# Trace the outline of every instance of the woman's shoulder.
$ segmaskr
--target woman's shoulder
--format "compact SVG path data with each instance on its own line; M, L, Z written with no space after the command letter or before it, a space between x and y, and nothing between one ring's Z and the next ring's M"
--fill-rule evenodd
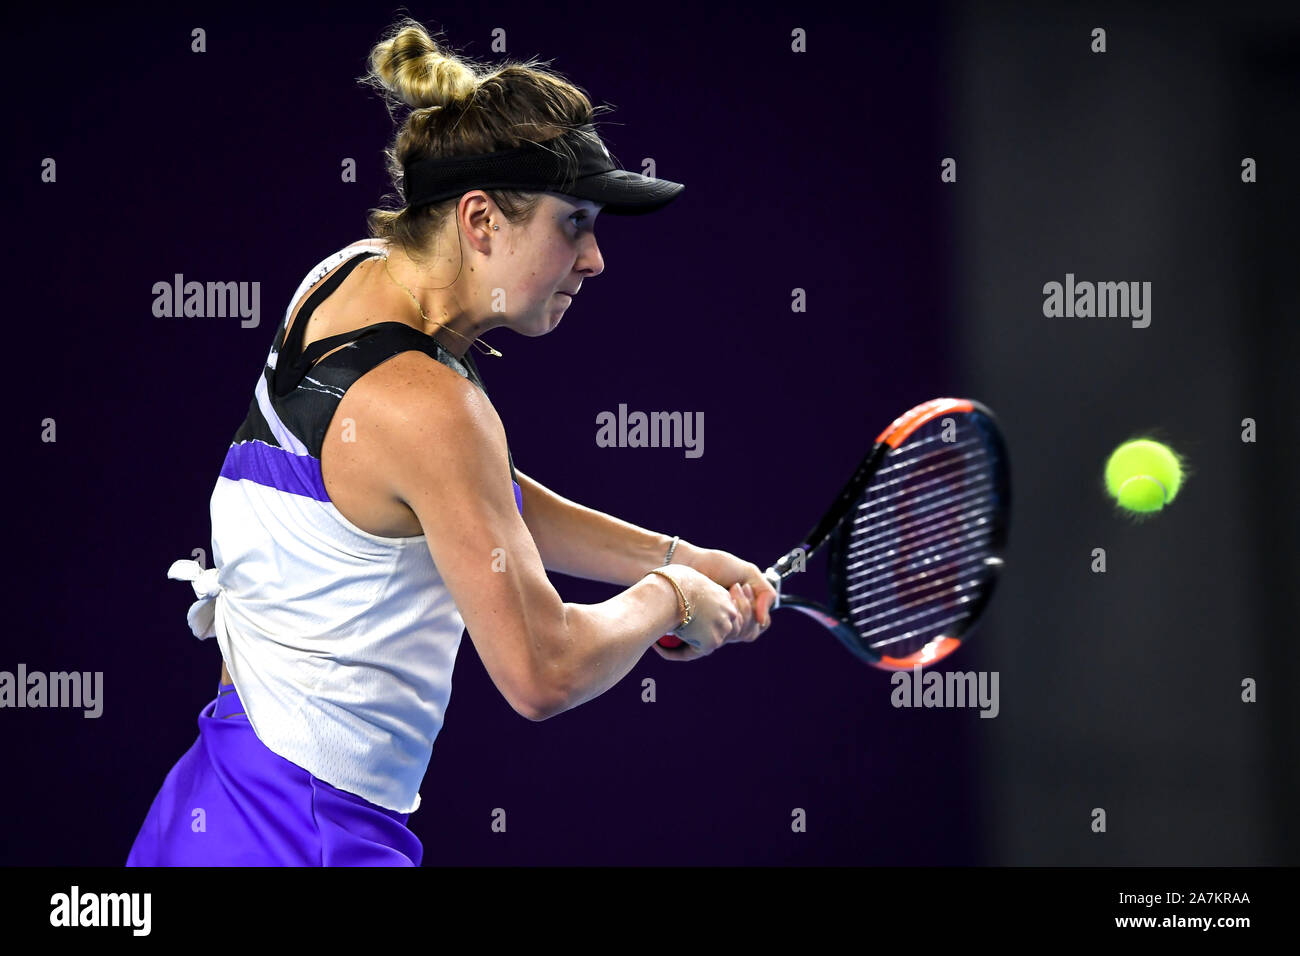
M470 381L423 351L405 349L362 375L347 391L348 415L357 420L359 430L374 431L382 440L369 447L371 454L404 455L414 448L442 447L489 439L504 438L504 426L497 412L483 392Z
M357 380L353 387L361 386L364 391L381 390L387 401L393 401L399 394L405 399L416 403L438 405L454 394L462 401L475 399L477 390L470 379L433 355L429 349L419 348L412 342L412 347L393 348L393 354ZM410 329L409 338L416 341L423 335L416 330ZM395 322L390 332L404 332Z

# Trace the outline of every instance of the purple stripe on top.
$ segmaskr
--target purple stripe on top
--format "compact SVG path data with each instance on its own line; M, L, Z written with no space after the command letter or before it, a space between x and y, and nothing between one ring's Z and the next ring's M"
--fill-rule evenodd
M319 460L309 455L295 455L255 439L231 445L220 472L221 477L236 480L244 479L285 492L324 501L330 500L325 488Z
M231 445L219 475L232 480L247 480L288 493L300 495L324 502L331 501L324 485L320 461L309 455L295 455L255 439ZM522 516L522 490L517 481L511 480L517 508Z

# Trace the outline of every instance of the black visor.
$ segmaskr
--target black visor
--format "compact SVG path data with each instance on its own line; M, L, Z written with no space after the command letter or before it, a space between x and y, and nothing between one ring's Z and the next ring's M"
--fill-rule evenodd
M514 149L486 154L441 159L425 158L404 166L404 189L407 206L416 207L460 196L470 189L518 189L554 192L603 204L602 212L613 215L638 215L653 212L667 205L685 188L683 184L646 176L622 169L615 164L590 123L561 137L577 157L576 175L566 176L568 162L565 156L551 147L552 141L536 144L531 142Z

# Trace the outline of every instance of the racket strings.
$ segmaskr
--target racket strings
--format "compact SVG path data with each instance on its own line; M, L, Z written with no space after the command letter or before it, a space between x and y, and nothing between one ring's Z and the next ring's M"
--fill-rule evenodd
M980 444L976 440L960 442L943 443L943 447L926 451L926 447L940 440L937 436L912 439L899 449L895 449L888 458L890 463L880 468L874 477L873 482L878 481L885 476L905 468L912 468L917 462L938 457L950 457L952 452L958 448L969 447ZM894 484L895 480L880 482L884 485ZM904 450L909 457L901 457Z
M951 583L952 587L948 590L956 593L971 586L969 581L962 583L963 575L957 573L949 576L928 581L913 589L896 593L894 597L901 598L922 592L933 587ZM924 605L927 601L921 600L902 604L895 608L895 612L906 610ZM874 606L884 603L884 599L880 601L872 602L866 602L860 605L860 609L864 611Z
M930 572L924 571L910 577L900 578L892 570L900 565L895 562L889 571L873 567L870 572L883 571L875 576L858 579L846 589L847 593L853 594L857 601L885 591L896 593L900 597L912 592L897 592L898 585L925 577ZM968 554L977 560L982 560L982 553L970 548L963 549L959 548L942 552L927 559L927 563L934 563L942 557L950 557L963 553ZM959 540L964 541L982 541L985 535L984 530L980 530ZM854 593L865 586L886 580L890 582L885 586L855 594ZM951 579L937 579L932 582L928 582L926 586L933 586ZM940 570L948 570L953 564L949 561L940 566ZM862 603L862 607L872 607L873 603ZM946 540L938 548L950 543ZM909 555L905 556L905 561L913 556ZM930 547L926 552L936 550ZM970 562L963 562L963 566Z
M992 485L977 474L968 484L963 494L954 496L952 473L940 475L926 482L916 482L891 494L871 494L872 511L859 513L854 520L855 545L873 542L892 537L896 531L912 529L929 520L930 512L947 505L958 506L966 499L982 495L986 497ZM892 525L889 520L898 509L906 509L909 518L920 519ZM876 535L865 534L860 527L867 524L884 527L886 531ZM935 471L941 465L917 471L917 475ZM935 502L925 507L918 507L922 502ZM964 457L968 459L978 457L973 454ZM920 493L924 489L934 489L926 493Z
M967 499L978 498L975 504L987 503L988 482L981 481L978 485L957 498L940 493L928 497L940 499L928 508L916 509L916 515L926 511L926 516L915 521L903 522L891 530L877 534L869 534L863 531L854 538L854 546L866 546L848 553L850 558L864 558L872 552L888 545L898 545L922 535L926 535L951 522L950 516L954 514L960 516L970 513L968 509L963 509L962 505ZM863 514L855 519L854 526L879 519ZM989 508L975 514L993 511ZM916 500L923 500L925 496L921 496Z
M878 631L872 630L864 632L869 644L878 650L889 647L895 656L904 656L915 649L914 644L919 646L929 643L935 633L942 634L949 625L965 621L969 616L968 611L944 618L930 621L924 626L890 637L878 640L870 640L870 636ZM910 643L902 649L893 646L906 641Z
M873 505L899 500L906 494L908 501L919 489L950 484L951 474L945 474L925 482L916 482L917 477L951 467L957 457L953 453L962 448L974 447L976 451L960 456L962 460L981 458L982 447L977 442L965 442L952 447L913 457L897 465L882 468L873 479L868 492L871 496ZM909 468L907 472L895 478L881 481L882 475L900 468ZM937 458L941 460L927 468L914 467L921 462L931 461Z
M992 572L990 560L997 512L993 477L994 457L966 416L957 416L959 441L942 441L938 421L927 424L891 453L866 490L851 521L843 559L846 603L856 631L874 648L887 648L901 656L912 653L966 620Z
M913 516L925 515L918 520L889 523L883 520L901 507L863 509L853 523L855 531L847 556L850 571L866 566L871 559L871 553L889 545L894 546L877 558L901 552L905 557L918 558L935 550L942 545L927 548L920 546L936 537L946 543L956 533L983 522L983 517L995 511L992 507L972 509L962 507L968 500L977 499L974 504L986 504L991 483L987 474L979 473L966 492L953 496L951 474L912 486L910 490L928 487L941 486L929 494L907 495L907 509ZM902 494L878 496L870 495L872 506L887 500L904 498ZM866 533L865 527L884 526L885 530L877 534ZM934 501L930 506L918 508L912 506L921 501ZM892 571L891 565L876 566L875 571ZM968 454L965 459L976 457Z

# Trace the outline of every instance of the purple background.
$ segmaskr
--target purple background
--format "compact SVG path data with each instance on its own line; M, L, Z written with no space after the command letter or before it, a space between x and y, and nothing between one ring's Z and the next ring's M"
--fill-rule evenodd
M12 155L26 237L10 258L19 315L40 335L31 361L13 363L19 501L10 546L25 555L22 600L13 604L5 669L104 671L104 715L96 721L59 710L5 712L4 759L29 774L7 810L39 825L8 832L5 862L118 864L168 768L193 741L197 710L216 693L220 649L188 634L189 586L164 578L169 562L211 545L207 500L289 297L312 263L364 234L364 212L391 188L379 160L392 128L381 101L352 81L390 17L382 7L309 5L229 13L222 5L147 16L87 15L78 22L95 39L71 71L51 69L52 51L34 45L54 24L33 19L18 71L41 76L38 93L18 102L24 135ZM826 12L800 14L817 53L792 55L785 14L717 15L693 7L686 30L662 7L662 27L613 46L609 17L547 15L533 3L478 14L437 13L452 47L490 60L490 30L505 27L513 59L538 55L614 110L603 127L613 153L630 169L652 155L660 176L688 184L674 206L648 218L603 217L597 231L606 265L551 335L533 340L500 330L486 338L505 358L476 357L521 469L570 499L765 565L806 530L877 431L901 409L952 388L942 337L944 218L933 170L944 112L938 91L944 34L931 13L878 25L892 36L863 57L855 34ZM411 825L425 843L427 863L766 863L963 862L975 858L968 712L900 716L889 707L887 676L858 665L811 621L784 614L771 636L684 667L648 654L605 696L540 725L517 717L491 683L468 637L461 642L452 698ZM192 279L261 282L261 325L242 329L239 318L153 318L151 286L179 272ZM704 411L704 451L596 447L595 416L622 403L630 409ZM560 576L556 583L567 602L600 602L617 589ZM36 182L42 157L57 158L58 185ZM43 417L57 420L57 444L32 440ZM790 313L790 289L807 289L811 314ZM207 54L188 52L194 25L207 29ZM507 809L508 834L489 831L492 808ZM342 158L357 159L358 183L339 182ZM808 833L791 833L791 808L807 809ZM640 681L656 678L658 702L641 703ZM629 7L621 14L630 30L645 12Z

